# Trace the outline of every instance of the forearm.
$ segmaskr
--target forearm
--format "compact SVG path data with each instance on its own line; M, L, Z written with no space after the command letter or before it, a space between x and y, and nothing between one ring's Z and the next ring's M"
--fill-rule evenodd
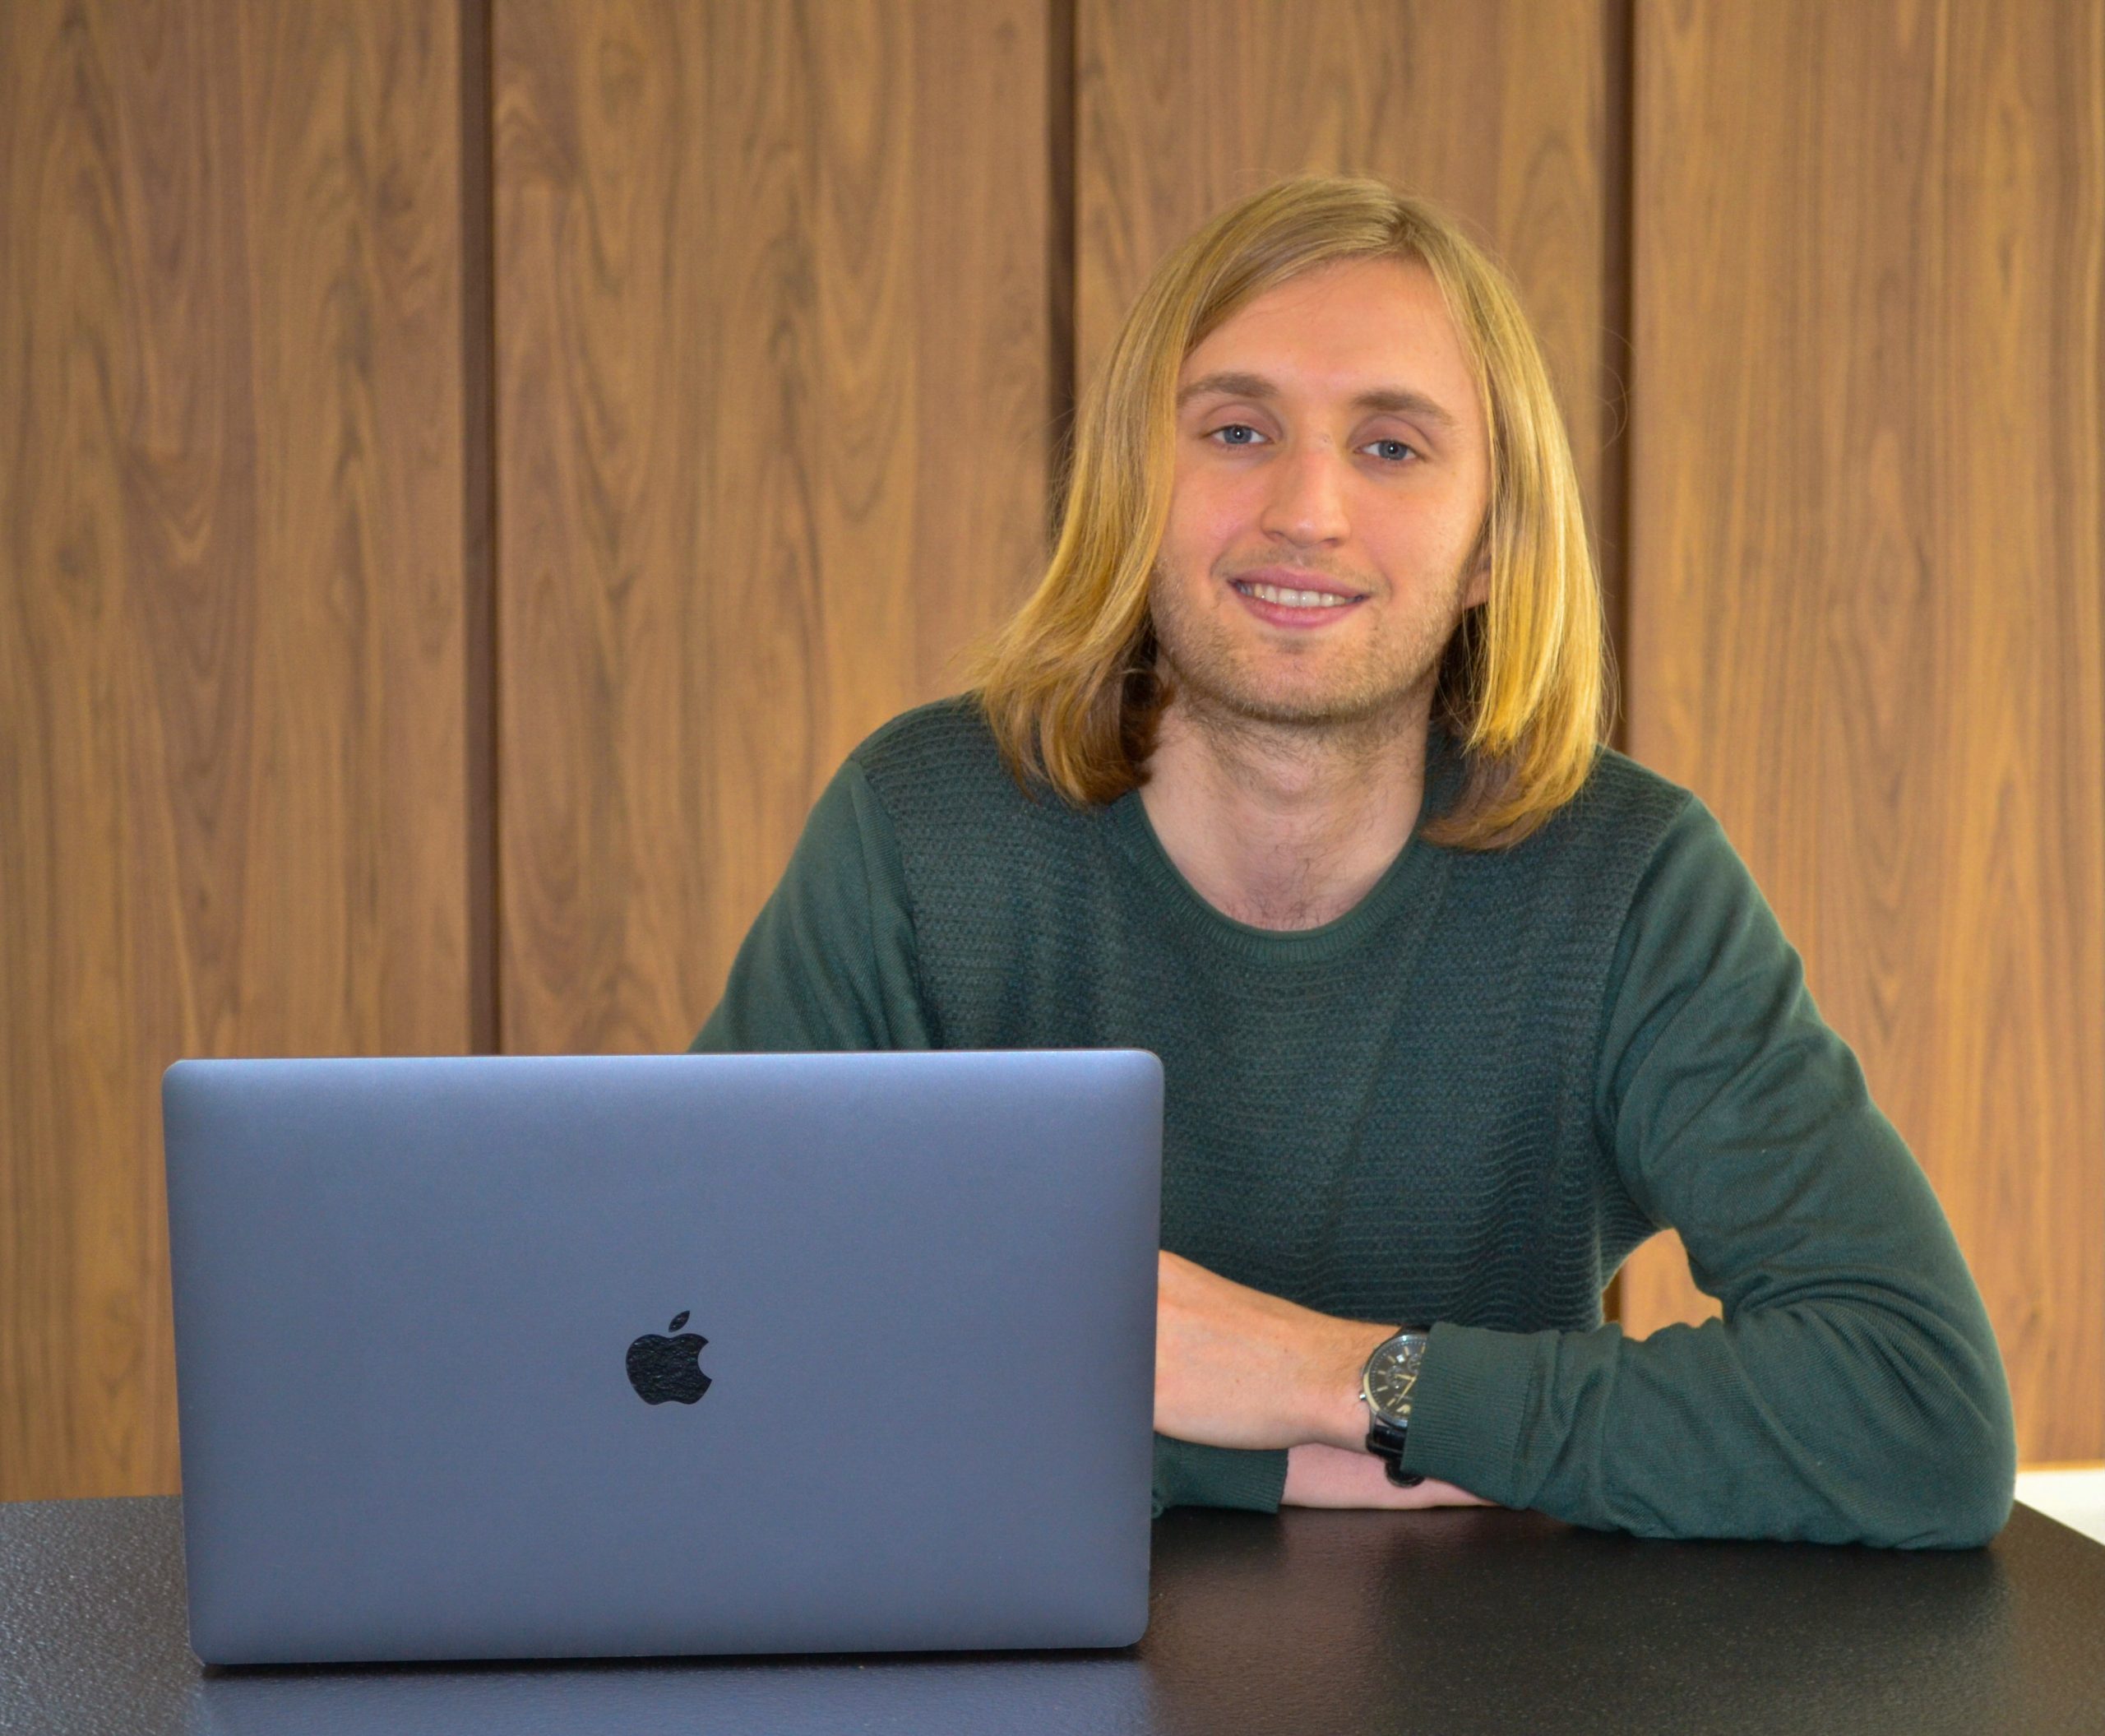
M1237 1283L1165 1249L1160 1255L1155 1376L1155 1428L1161 1435L1211 1447L1273 1451L1313 1440L1349 1448L1362 1445L1367 1427L1358 1395L1361 1368L1368 1352L1395 1328L1338 1318Z
M2015 1456L1999 1366L1967 1372L1968 1355L1929 1332L1903 1329L1882 1311L1828 1303L1665 1329L1645 1341L1627 1340L1613 1325L1589 1332L1520 1334L1439 1326L1420 1377L1421 1412L1413 1423L1414 1461L1432 1473L1464 1476L1506 1504L1533 1507L1572 1523L1652 1536L1756 1537L1904 1547L1977 1545L1994 1534L2007 1514Z
M1288 1449L1288 1466L1281 1505L1313 1507L1403 1509L1451 1505L1497 1505L1455 1484L1429 1478L1412 1487L1398 1486L1388 1479L1386 1461L1366 1451L1340 1448L1320 1442L1308 1442Z
M1282 1504L1300 1507L1404 1509L1448 1505L1496 1505L1451 1483L1428 1478L1413 1486L1399 1486L1389 1479L1387 1460L1367 1450L1367 1415L1361 1390L1361 1373L1368 1354L1396 1330L1390 1325L1321 1318L1312 1332L1307 1377L1302 1400L1307 1438L1289 1447Z
M1173 1504L1402 1508L1459 1504L1492 1504L1451 1483L1432 1479L1407 1488L1390 1482L1385 1460L1365 1450L1367 1422L1360 1375L1368 1353L1395 1330L1390 1324L1339 1319L1252 1292L1220 1289L1218 1281L1166 1259L1171 1296L1158 1372L1158 1506ZM1217 1312L1224 1298L1234 1300L1242 1312L1230 1318ZM1201 1285L1201 1296L1178 1304L1188 1283ZM1204 1306L1208 1285L1214 1307Z

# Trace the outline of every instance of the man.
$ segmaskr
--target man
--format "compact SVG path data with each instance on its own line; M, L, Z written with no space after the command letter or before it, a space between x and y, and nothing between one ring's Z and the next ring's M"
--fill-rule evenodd
M2007 1519L2015 1466L2008 1384L1980 1299L1927 1180L1804 990L1800 961L1714 820L1696 797L1598 744L1604 679L1598 597L1566 440L1533 334L1497 269L1432 207L1365 178L1295 177L1225 211L1158 268L1083 402L1061 538L1039 590L983 658L972 694L897 718L858 748L817 803L784 879L749 934L696 1049L1134 1046L1162 1056L1166 1086L1155 1504L1502 1505L1649 1535L1765 1536L1910 1546L1980 1544ZM1725 1318L1632 1341L1601 1319L1601 1290L1632 1247L1672 1224Z

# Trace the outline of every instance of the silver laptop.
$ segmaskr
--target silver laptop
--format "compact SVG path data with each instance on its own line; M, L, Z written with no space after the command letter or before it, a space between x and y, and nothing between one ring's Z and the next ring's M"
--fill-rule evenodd
M164 1077L164 1108L191 1641L213 1664L1127 1646L1146 1624L1162 1101L1161 1063L1140 1050L1043 1052L180 1061Z

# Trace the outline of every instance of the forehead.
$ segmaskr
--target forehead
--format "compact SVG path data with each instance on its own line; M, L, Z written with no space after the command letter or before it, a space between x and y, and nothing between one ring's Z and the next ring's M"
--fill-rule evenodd
M1258 373L1275 381L1284 397L1310 403L1349 402L1370 388L1399 387L1425 394L1447 409L1464 428L1478 423L1474 384L1465 353L1432 272L1417 262L1354 260L1321 266L1253 298L1186 355L1179 373L1180 387L1221 371Z

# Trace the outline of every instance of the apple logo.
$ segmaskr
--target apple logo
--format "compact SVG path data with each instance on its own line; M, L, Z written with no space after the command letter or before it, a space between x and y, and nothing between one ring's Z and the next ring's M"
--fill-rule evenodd
M696 1403L712 1383L698 1366L698 1354L708 1340L700 1335L689 1332L675 1338L653 1333L637 1337L628 1348L626 1362L628 1377L636 1391L645 1402L655 1405L669 1400L684 1404ZM688 1321L689 1312L683 1310L670 1321L668 1331L676 1333Z

